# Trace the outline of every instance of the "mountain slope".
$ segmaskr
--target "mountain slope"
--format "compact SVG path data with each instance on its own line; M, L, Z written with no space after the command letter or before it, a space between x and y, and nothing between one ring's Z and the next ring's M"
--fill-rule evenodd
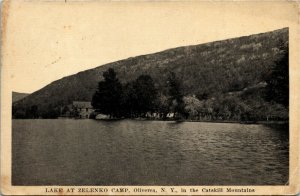
M102 73L109 68L113 68L117 73L118 78L124 83L135 79L142 74L149 74L154 80L159 89L164 89L166 85L166 79L169 72L172 71L179 77L182 83L185 95L191 94L200 95L206 94L210 97L241 90L249 86L255 85L263 81L281 52L280 47L281 43L288 43L288 28L265 33L237 38L197 45L175 48L152 54L139 56L107 64L69 76L53 82L45 87L31 94L14 104L14 109L23 108L27 108L37 104L39 110L46 110L49 108L57 108L71 103L75 100L86 101L90 101L97 86L98 81L102 80Z
M28 93L22 93L16 92L12 92L12 101L13 103L20 100L29 95Z

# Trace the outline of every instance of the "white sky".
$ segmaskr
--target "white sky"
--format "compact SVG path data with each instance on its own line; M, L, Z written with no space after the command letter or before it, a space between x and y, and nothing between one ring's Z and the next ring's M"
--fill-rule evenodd
M60 78L110 62L134 56L156 52L175 47L198 44L212 41L270 31L286 27L297 17L297 12L291 12L292 3L261 2L245 3L230 2L224 3L217 2L155 3L125 3L93 2L85 3L41 2L37 1L24 3L15 0L9 7L4 44L3 74L8 74L12 91L31 93Z

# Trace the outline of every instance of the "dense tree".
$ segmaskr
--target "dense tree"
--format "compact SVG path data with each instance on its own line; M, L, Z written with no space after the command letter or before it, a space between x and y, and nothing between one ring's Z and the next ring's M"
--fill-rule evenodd
M175 117L178 115L181 116L185 116L186 114L184 109L183 92L180 81L176 76L174 72L170 72L168 79L169 91L170 101L169 99L170 106L173 112Z
M275 65L269 76L266 81L267 83L267 88L266 97L268 101L274 101L287 107L288 107L289 103L289 53L288 48L289 47L285 48L282 45L283 53L282 58L275 62Z
M104 81L100 81L98 84L98 88L94 95L93 94L92 102L92 106L101 113L109 115L112 117L119 117L120 115L121 93L122 95L122 86L117 77L115 71L111 68L108 69L108 70L103 73Z
M123 90L121 102L121 107L122 113L124 117L131 117L129 118L137 117L138 113L137 112L137 102L139 101L137 95L136 96L136 91L134 85L134 81L132 82L130 82L124 85Z
M169 109L169 98L165 95L161 93L160 93L157 98L156 101L156 111L159 115L160 118L165 119L170 110Z
M135 81L127 83L123 88L122 109L124 116L136 117L139 116L145 116L147 112L153 112L155 111L155 107L157 95L157 91L153 80L149 75L140 75Z
M61 113L62 115L66 115L70 113L70 110L68 106L63 106L61 109Z
M185 111L188 113L188 117L192 119L198 118L201 115L203 106L203 101L200 101L197 97L193 96L185 96L183 99L185 107Z
M137 112L143 116L148 112L153 112L155 108L155 102L157 94L153 79L148 75L142 75L138 77L134 83L134 86L135 94L138 100L136 104Z
M31 117L29 118L38 118L39 117L38 110L38 106L36 105L32 105L28 111L30 113L27 115Z
M100 81L98 84L98 88L94 95L92 99L92 106L100 113L109 115L112 117L131 117L145 116L147 112L155 112L155 106L157 93L153 79L148 75L140 75L137 79L122 86L122 85L117 78L115 73L113 69L109 69L103 73L104 81Z
M32 119L39 118L40 116L39 112L38 107L37 105L31 105L33 106L20 107L18 108L15 106L12 107L12 116L13 118L17 118Z
M41 110L39 115L43 118L50 119L54 119L59 117L60 113L60 108L56 107L55 107L51 104L49 104L46 110Z
M12 118L21 119L26 118L26 112L24 108L20 106L13 105L12 108Z

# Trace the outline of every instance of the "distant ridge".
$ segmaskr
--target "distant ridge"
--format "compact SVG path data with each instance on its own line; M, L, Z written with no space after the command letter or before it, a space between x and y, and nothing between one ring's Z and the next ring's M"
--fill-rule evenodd
M14 103L15 108L22 108L37 105L39 109L44 110L48 108L58 108L71 103L75 100L90 101L97 86L98 81L102 80L102 73L109 68L113 68L117 72L119 80L124 83L135 79L142 74L149 74L154 80L157 86L161 89L165 88L167 75L172 70L181 80L185 95L197 95L206 94L210 97L221 96L230 92L240 91L250 86L254 86L264 81L267 74L280 54L279 46L283 43L288 43L288 28L284 28L275 31L219 41L204 44L180 47L166 50L160 52L138 56L110 63L69 76L53 82L41 89Z
M28 93L13 92L12 93L12 101L13 103L22 99L29 95Z

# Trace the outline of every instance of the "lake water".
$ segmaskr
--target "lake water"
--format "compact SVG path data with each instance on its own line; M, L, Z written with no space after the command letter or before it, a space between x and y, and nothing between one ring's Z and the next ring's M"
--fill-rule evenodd
M13 185L283 185L288 182L289 148L288 130L273 128L262 125L248 125L224 123L182 122L182 123L159 121L139 121L131 120L109 121L81 120L66 119L48 120L13 120L12 128L13 134L13 154L12 181Z

